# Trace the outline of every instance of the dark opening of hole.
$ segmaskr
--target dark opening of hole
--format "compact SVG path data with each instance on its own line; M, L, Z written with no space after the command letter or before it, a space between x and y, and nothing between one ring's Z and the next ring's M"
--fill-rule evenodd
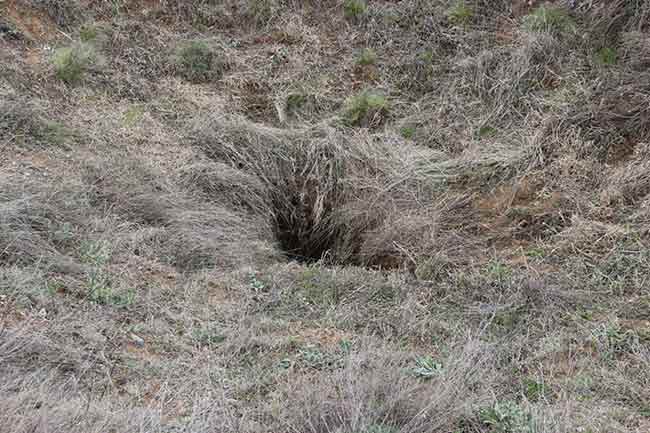
M333 249L334 243L334 239L330 234L318 236L315 227L308 220L296 221L288 221L286 218L278 217L275 222L276 228L276 235L280 248L289 259L307 263L316 262Z

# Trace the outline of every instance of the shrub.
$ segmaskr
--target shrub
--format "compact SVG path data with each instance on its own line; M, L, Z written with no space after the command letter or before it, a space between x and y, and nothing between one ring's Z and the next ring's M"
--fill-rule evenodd
M344 14L347 19L357 19L366 13L367 9L366 1L362 0L346 0L344 4Z
M349 126L369 126L374 124L381 123L382 119L387 112L388 108L388 103L385 96L373 91L363 91L361 94L354 96L347 100L343 117L344 123Z
M73 85L80 82L88 68L97 62L98 58L94 47L86 43L77 43L71 46L58 49L55 52L53 60L57 77L68 84Z
M357 61L358 64L364 66L372 65L376 63L378 57L375 51L371 48L367 48L363 50L362 50Z
M575 28L575 24L572 18L567 14L565 10L558 8L544 6L540 6L524 18L524 25L530 30L538 32L546 32L555 34L559 34L564 32L573 30Z
M219 62L216 54L208 44L202 41L193 41L178 50L176 62L179 73L186 79L195 83L208 81L213 78L219 78L223 72L224 68L224 64Z

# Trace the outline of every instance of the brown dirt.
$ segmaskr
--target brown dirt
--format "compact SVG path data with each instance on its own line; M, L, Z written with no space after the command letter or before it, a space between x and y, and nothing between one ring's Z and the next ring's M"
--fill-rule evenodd
M17 30L32 40L39 42L52 42L60 39L62 35L58 30L56 24L48 17L43 13L30 8L15 0L7 0L4 5L6 15Z

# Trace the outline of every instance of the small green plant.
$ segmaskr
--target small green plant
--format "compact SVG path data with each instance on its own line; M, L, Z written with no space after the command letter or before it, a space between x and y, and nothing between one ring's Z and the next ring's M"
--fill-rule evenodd
M332 274L316 266L305 269L299 276L298 281L307 301L313 305L335 305L339 303L342 296L342 289L337 283Z
M412 139L414 136L416 131L416 127L412 125L406 125L408 126L403 126L399 131L401 136L406 139Z
M378 57L375 51L371 48L364 48L361 52L357 60L357 64L364 66L373 65L377 62Z
M535 432L532 414L526 411L519 405L512 401L505 401L503 402L496 402L492 407L486 408L480 411L479 416L480 420L486 425L490 427L491 431L497 433L531 433Z
M460 1L453 7L447 12L447 17L450 22L455 25L466 25L470 23L474 15L473 10L464 3L465 2Z
M80 259L84 263L95 266L102 266L110 260L112 252L110 243L106 241L85 241L81 243L80 252Z
M496 134L496 129L491 126L487 125L479 128L478 133L478 137L481 138L485 138L490 137Z
M87 69L97 62L98 58L94 48L90 45L86 43L77 43L71 46L58 49L55 52L53 60L56 76L67 84L72 85L79 83Z
M618 60L618 55L616 49L611 47L602 47L596 54L597 61L601 64L607 66L611 66L616 64Z
M200 41L192 41L179 49L176 61L178 69L181 75L188 80L195 83L204 82L219 76L223 73L223 65L219 63L216 54L207 43Z
M47 279L45 285L45 290L48 294L52 296L64 291L65 289L65 285L62 281L54 279Z
M317 348L312 346L305 347L307 348L299 350L300 358L302 362L306 365L311 368L318 369L325 367L328 363L327 356Z
M88 295L88 299L98 304L125 306L133 304L135 297L135 292L133 289L123 290L117 290L108 272L103 269L92 269L88 274L87 284Z
M211 347L222 343L226 340L226 336L221 333L216 329L212 328L201 328L199 329L194 329L192 333L192 337L200 346L204 346Z
M60 123L56 121L51 121L47 120L42 123L40 130L38 132L39 137L44 143L60 146L64 145L66 141L72 134L70 130Z
M525 255L530 258L544 258L546 255L546 251L541 247L531 247L524 252Z
M292 93L287 96L286 101L286 109L288 113L294 113L298 110L304 105L307 100L307 95L300 93Z
M256 292L258 292L265 291L267 287L266 286L265 282L259 279L255 273L251 273L249 276L249 287Z
M144 114L144 110L142 106L135 104L127 109L124 115L124 122L127 127L131 127L137 125L142 118Z
M512 270L505 264L497 260L492 260L488 265L486 269L488 276L501 283L509 280L512 274Z
M86 24L81 27L79 31L79 37L82 42L91 42L96 40L99 34L99 29L96 25L92 24Z
M420 52L417 56L417 60L421 63L427 65L432 65L434 61L434 54L432 50L425 50Z
M364 91L358 95L354 96L347 100L343 116L344 123L349 126L367 126L381 122L388 110L388 103L386 97L381 94L371 91Z
M632 329L624 330L615 319L607 323L604 323L592 331L592 334L596 343L600 347L600 352L604 358L609 360L622 353L633 353L639 346L639 337Z
M346 0L344 4L344 14L347 19L358 19L366 13L367 9L367 5L365 0Z
M429 379L433 377L437 376L441 373L443 369L443 365L439 362L434 359L430 356L425 356L415 359L416 367L413 369L413 373L417 376L424 379Z
M573 20L564 9L554 7L550 7L542 5L524 18L524 23L525 27L532 31L558 34L574 30L575 24Z
M524 389L524 394L528 400L534 402L538 401L542 399L546 396L547 392L547 388L544 382L541 382L533 378L526 378L523 383Z
M133 303L135 299L135 292L133 289L123 290L117 290L109 272L106 269L112 255L111 246L108 241L85 241L81 243L80 252L80 258L83 263L89 266L87 277L86 285L88 292L88 299L98 304L129 305Z
M352 350L353 344L350 340L344 339L343 339L339 341L339 349L344 355L348 355L350 354Z

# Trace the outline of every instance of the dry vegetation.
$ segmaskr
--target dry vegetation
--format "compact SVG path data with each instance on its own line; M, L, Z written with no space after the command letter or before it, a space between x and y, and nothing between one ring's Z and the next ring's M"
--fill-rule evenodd
M504 0L331 0L75 1L0 0L0 432L537 433L650 432L650 2L643 0L508 1Z

